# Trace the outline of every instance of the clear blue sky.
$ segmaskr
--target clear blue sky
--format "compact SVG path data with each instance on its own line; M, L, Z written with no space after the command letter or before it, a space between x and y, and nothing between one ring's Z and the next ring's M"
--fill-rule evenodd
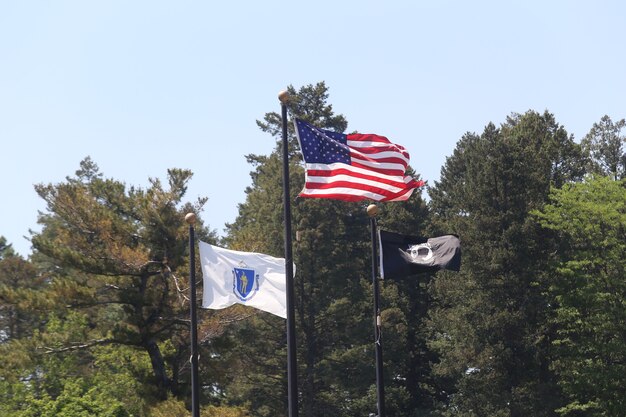
M276 1L221 2L201 1L64 1L0 0L0 155L1 177L0 231L21 255L30 255L29 229L39 230L36 213L46 208L34 191L33 183L58 183L74 173L83 157L90 155L106 176L137 186L147 186L149 177L164 178L168 167L187 168L195 172L187 198L210 197L202 218L222 235L225 222L233 222L250 181L246 153L268 154L274 146L274 139L258 130L255 121L270 111L279 111L278 92L286 87L327 82L334 110L348 117L349 130L382 134L409 149L412 165L431 184L439 178L440 169L462 135L467 131L480 132L489 121L500 125L511 112L548 111L579 141L605 113L615 120L626 117L626 3L622 1L536 1L366 1L319 0L314 2Z

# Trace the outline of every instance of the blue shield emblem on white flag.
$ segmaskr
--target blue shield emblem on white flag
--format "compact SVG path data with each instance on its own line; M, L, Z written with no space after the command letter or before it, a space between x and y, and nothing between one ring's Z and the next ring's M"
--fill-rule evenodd
M255 294L259 287L258 282L258 274L256 274L254 269L246 268L233 268L233 292L238 299L242 301L247 301Z

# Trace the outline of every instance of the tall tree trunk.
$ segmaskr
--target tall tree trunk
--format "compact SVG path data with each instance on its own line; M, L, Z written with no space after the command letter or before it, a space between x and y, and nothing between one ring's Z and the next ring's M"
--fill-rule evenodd
M165 363L159 348L155 340L151 338L145 342L144 346L150 357L157 388L157 394L159 399L166 400L171 387L171 380L167 375Z

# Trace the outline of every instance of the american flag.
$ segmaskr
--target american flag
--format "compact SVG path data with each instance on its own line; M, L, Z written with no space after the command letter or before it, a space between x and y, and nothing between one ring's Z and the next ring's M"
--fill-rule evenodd
M335 199L347 201L359 201L367 199L378 201L403 201L410 197L414 189L424 185L424 181L418 181L405 174L409 161L409 155L403 146L391 143L386 137L370 134L343 134L318 128L296 118L294 123L305 163L305 185L300 195L302 197Z

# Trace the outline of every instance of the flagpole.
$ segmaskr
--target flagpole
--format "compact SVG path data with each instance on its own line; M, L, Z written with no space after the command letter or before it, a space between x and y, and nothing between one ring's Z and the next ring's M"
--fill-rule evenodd
M287 103L289 99L289 95L287 91L281 91L278 96L281 103L282 119L282 148L283 170L283 194L284 216L285 269L286 277L286 298L287 320L287 348L288 370L288 417L298 417L297 388L297 372L296 349L295 326L294 291L291 218L291 209L290 205L288 144L287 127Z
M378 412L377 417L385 417L384 387L383 372L382 343L381 320L379 302L379 284L377 276L377 252L376 248L377 230L376 217L378 213L378 207L372 204L367 207L367 213L370 218L371 234L372 276L374 299L374 306L375 350L376 365L377 409Z
M190 273L190 316L191 354L191 381L192 417L200 417L199 400L198 352L197 339L197 326L196 303L196 289L195 266L195 239L194 224L196 221L196 215L193 213L189 213L184 217L189 226L189 239Z

